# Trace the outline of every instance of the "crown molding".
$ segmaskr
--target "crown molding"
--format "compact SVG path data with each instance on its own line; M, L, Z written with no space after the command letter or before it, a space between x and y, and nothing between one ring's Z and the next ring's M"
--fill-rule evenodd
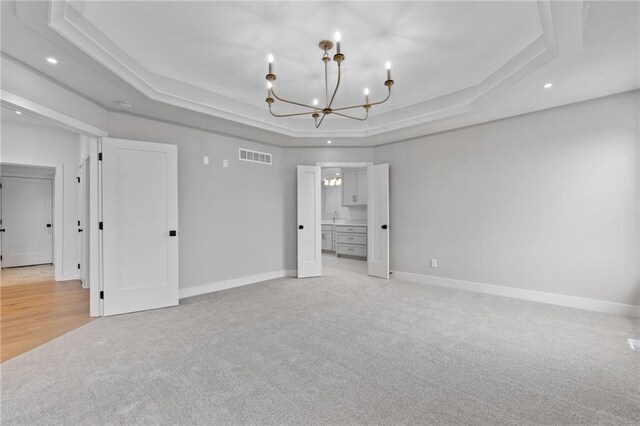
M583 6L581 1L559 7L552 4L550 0L537 0L537 7L541 28L541 35L476 85L440 96L373 116L368 121L368 126L360 129L328 130L303 129L300 120L279 120L275 124L265 109L192 84L163 76L144 68L115 44L73 8L67 0L61 1L50 0L48 26L150 99L167 104L296 138L322 138L327 137L364 138L421 125L435 121L472 112L481 108L505 90L524 78L560 56L575 54L582 49L583 22L582 17ZM20 2L17 3L17 14L20 19Z

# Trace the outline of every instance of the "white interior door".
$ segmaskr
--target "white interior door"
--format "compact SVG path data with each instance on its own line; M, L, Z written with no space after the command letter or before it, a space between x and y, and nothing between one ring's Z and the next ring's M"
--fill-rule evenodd
M319 166L308 166L298 165L297 173L297 264L298 278L322 276L321 252L321 171Z
M107 138L102 138L102 184L103 228L102 232L103 250L103 315L110 315L178 305L178 248L177 147L173 145Z
M368 217L368 274L372 276L389 279L389 171L388 164L380 164L367 166L368 186L368 207L367 211Z
M17 177L2 177L2 227L3 231L2 244L3 267L10 267L53 263L52 194L52 179Z

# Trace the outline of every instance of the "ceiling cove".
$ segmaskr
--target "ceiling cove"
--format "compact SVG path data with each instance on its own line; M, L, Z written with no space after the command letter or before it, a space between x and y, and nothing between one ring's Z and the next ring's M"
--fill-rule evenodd
M293 137L332 137L337 136L363 138L411 127L470 112L481 108L504 90L555 59L564 56L570 56L582 50L583 19L582 14L582 2L571 7L558 7L547 0L538 0L534 8L539 25L539 34L531 42L519 47L517 51L474 84L455 90L418 100L408 105L398 105L374 116L366 126L341 124L336 128L315 130L312 122L295 119L280 121L271 117L264 106L265 89L256 95L256 102L179 79L160 74L156 69L146 68L110 38L80 12L82 2L50 0L48 26L89 55L150 99L178 107ZM266 66L265 57L259 56L255 58L261 68ZM493 46L481 46L490 53ZM263 72L256 75L256 79L264 79ZM16 12L20 15L20 1Z

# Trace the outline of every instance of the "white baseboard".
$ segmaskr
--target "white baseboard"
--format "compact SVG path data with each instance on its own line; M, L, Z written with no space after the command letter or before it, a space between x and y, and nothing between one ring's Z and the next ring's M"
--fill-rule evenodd
M394 279L419 283L429 284L462 290L466 290L495 295L515 298L544 303L592 311L636 318L640 318L640 306L631 305L567 295L494 285L446 278L398 271L394 271L392 277Z
M73 273L71 274L63 274L60 280L55 279L58 281L59 281L79 280L81 276L77 273Z
M235 278L227 280L190 287L182 288L179 289L179 297L180 299L232 288L256 283L278 278L295 275L295 270L278 270L255 275Z

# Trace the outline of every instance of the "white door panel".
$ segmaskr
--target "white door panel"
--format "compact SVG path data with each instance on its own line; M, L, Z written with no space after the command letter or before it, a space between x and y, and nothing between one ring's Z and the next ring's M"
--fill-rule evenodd
M297 171L297 220L298 224L297 237L298 256L297 267L299 278L320 276L322 271L321 256L321 202L320 167L299 165Z
M177 305L178 301L178 237L169 235L171 230L177 231L177 147L172 145L104 138L102 142L103 232L104 267L104 314L109 315Z
M10 267L53 263L52 197L52 179L12 177L2 177L2 230L2 243L3 267Z
M388 164L380 164L378 165L372 165L367 167L368 186L368 253L367 257L368 265L368 274L372 276L388 279L389 274L389 175Z

